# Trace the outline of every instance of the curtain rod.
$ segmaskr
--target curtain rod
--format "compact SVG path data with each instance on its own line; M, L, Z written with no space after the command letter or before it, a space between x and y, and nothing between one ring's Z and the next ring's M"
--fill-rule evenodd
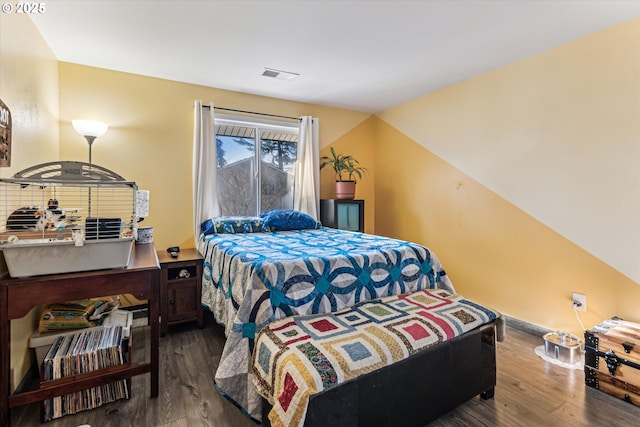
M259 115L263 116L281 118L293 120L300 120L300 118L287 116L278 115L263 113L249 111L233 109L221 107L214 107L215 110L221 110L248 114ZM202 105L203 108L210 108L210 106L208 105Z

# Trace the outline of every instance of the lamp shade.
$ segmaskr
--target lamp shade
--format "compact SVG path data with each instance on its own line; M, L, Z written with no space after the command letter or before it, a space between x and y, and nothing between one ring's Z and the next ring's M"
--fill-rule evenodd
M101 136L106 132L108 128L107 124L99 121L91 120L72 120L72 124L75 130L81 135L87 137L87 136L97 138Z

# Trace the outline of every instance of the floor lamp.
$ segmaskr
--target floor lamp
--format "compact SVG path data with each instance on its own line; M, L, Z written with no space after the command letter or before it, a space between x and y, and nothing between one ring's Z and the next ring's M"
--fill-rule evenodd
M103 135L108 130L108 125L105 123L93 120L72 120L72 124L74 128L80 135L84 136L87 141L89 145L89 164L93 163L92 162L92 145L95 139Z
M95 139L103 135L108 130L108 125L102 122L93 120L72 120L72 124L75 130L86 139L89 145L89 164L92 165L92 145ZM91 217L91 189L89 186L88 193L88 216Z

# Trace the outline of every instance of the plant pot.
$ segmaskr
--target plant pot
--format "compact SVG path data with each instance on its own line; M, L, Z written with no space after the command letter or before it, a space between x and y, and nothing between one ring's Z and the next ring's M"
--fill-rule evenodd
M355 195L355 189L356 181L336 181L336 199L354 199Z

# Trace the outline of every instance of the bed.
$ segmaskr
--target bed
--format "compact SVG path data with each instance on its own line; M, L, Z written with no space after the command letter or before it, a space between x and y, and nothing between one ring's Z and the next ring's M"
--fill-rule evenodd
M274 220L270 218L213 219L203 223L198 249L204 258L202 289L202 302L213 314L217 322L224 326L227 339L215 377L216 388L256 422L261 420L262 401L251 380L251 357L256 335L263 327L277 319L294 315L334 312L361 302L381 297L409 293L424 289L443 289L453 292L453 287L436 256L427 248L421 245L394 239L321 227L316 222L300 221L296 213L286 212Z

